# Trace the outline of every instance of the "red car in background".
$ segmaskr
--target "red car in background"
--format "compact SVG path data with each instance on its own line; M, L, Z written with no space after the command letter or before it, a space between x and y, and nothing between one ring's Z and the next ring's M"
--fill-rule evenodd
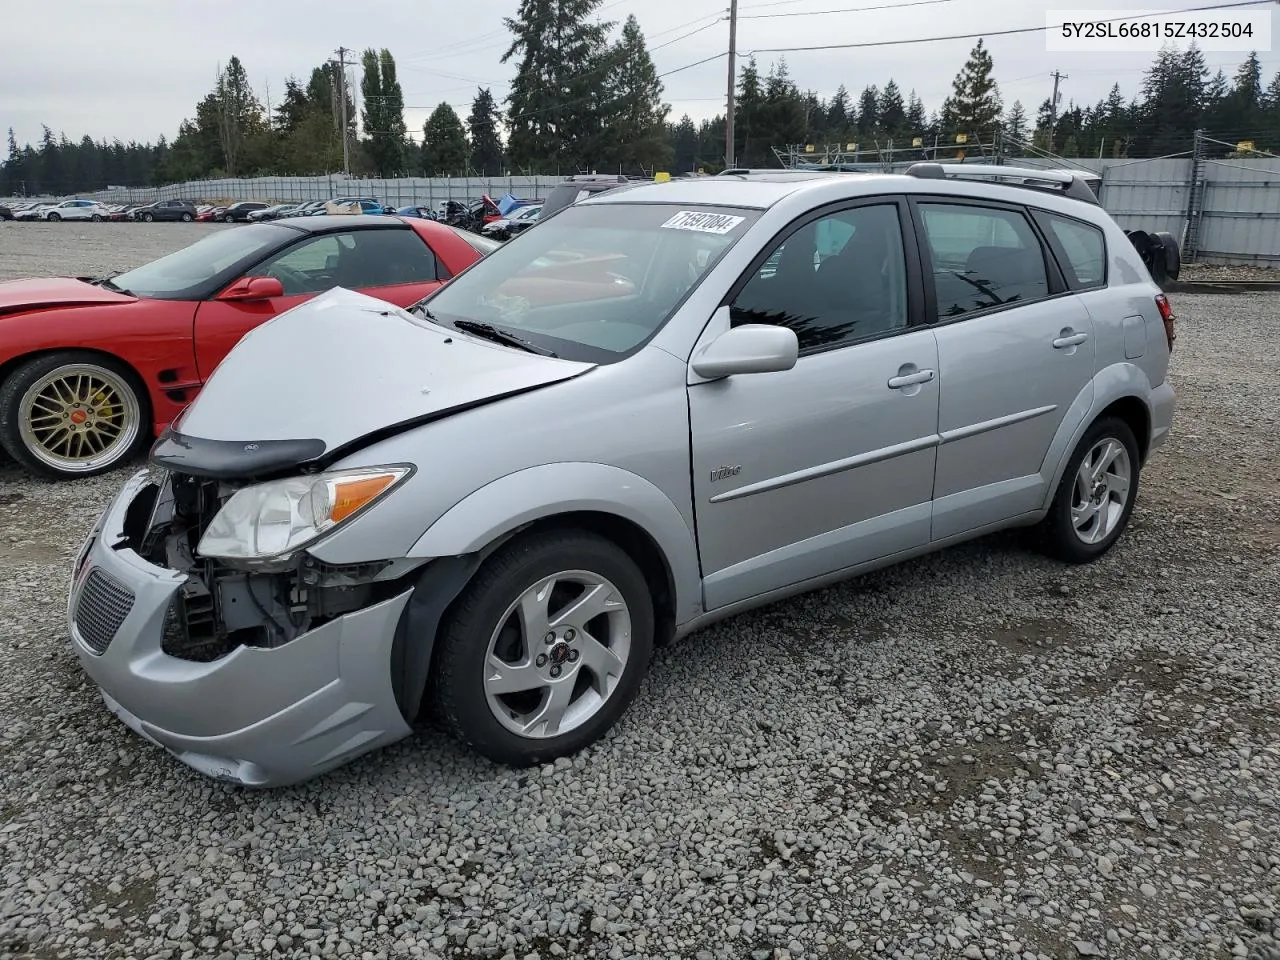
M494 248L497 243L433 221L395 217L319 216L256 224L219 232L139 268L108 277L31 279L0 283L0 447L30 472L52 478L88 476L107 471L138 454L197 393L219 362L249 330L318 294L339 286L369 294L401 307L409 307Z

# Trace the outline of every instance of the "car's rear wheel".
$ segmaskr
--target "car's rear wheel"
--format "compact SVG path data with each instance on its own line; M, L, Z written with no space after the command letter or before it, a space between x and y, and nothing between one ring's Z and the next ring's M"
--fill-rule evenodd
M47 216L47 220L50 222L60 222L62 218L60 214L54 213L49 213Z
M610 541L588 532L568 530L521 536L493 555L481 568L454 605L441 630L432 682L432 702L453 734L496 763L524 766L571 754L596 741L614 725L638 691L653 650L654 622L652 599L644 575L628 555Z
M1068 462L1049 512L1041 526L1043 541L1050 553L1070 563L1087 563L1100 557L1112 547L1127 526L1135 504L1139 483L1140 455L1133 431L1122 419L1107 417L1096 421L1083 436Z
M188 212L184 212L181 216L181 220L184 222L190 222L193 220L193 216Z
M91 216L91 222L102 222L104 218L99 214L95 214Z
M33 359L19 367L0 387L0 443L13 459L34 474L57 479L91 476L106 472L135 456L151 438L145 427L150 415L145 392L132 373L119 364L92 354L62 352Z

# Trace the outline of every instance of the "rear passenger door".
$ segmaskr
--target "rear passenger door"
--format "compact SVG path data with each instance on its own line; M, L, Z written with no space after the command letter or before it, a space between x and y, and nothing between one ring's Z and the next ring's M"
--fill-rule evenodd
M912 205L926 268L927 309L935 323L942 388L932 530L934 542L973 531L1041 508L1056 465L1045 462L1051 443L1066 419L1078 424L1091 398L1094 357L1093 324L1087 309L1069 289L1038 228L1023 206L942 197L913 199Z

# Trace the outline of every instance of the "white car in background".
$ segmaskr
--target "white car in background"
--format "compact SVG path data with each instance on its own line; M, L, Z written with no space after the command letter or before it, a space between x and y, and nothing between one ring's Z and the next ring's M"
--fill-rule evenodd
M14 210L14 216L15 220L24 221L30 221L44 218L44 213L56 205L56 203L46 203L36 203L30 204L21 210L17 209Z
M72 199L47 207L39 213L38 218L52 222L57 222L63 220L83 220L102 221L109 218L110 212L103 204L91 200L77 199Z

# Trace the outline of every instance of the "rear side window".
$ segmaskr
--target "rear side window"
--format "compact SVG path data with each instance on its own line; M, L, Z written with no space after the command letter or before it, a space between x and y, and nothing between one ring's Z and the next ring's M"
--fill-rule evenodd
M991 308L1034 301L1048 296L1049 284L1042 246L1027 218L1019 212L962 204L922 203L919 208L923 228L931 259L938 320L944 320Z
M1040 211L1037 215L1046 231L1056 242L1061 252L1062 265L1075 288L1091 288L1105 286L1106 273L1105 239L1101 230L1091 224L1045 212Z

